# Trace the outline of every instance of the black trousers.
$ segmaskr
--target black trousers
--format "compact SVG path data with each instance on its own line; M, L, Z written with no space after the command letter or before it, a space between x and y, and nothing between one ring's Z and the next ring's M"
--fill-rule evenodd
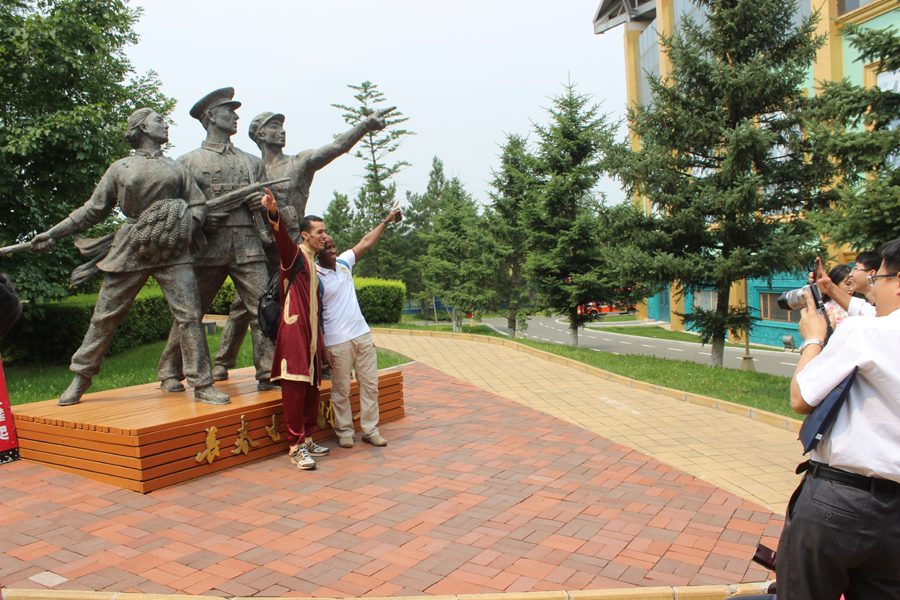
M785 523L777 551L777 595L779 600L838 600L843 593L848 600L900 599L900 495L896 491L887 493L866 491L832 481L813 477L807 472L789 503Z

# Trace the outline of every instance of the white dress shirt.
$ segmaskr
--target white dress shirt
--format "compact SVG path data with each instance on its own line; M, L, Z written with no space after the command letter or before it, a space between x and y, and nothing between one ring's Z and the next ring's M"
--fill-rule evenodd
M796 376L803 400L815 407L858 365L859 370L846 402L840 409L834 425L811 453L811 459L845 470L868 476L875 476L900 482L900 309L883 317L860 316L844 320L821 352Z

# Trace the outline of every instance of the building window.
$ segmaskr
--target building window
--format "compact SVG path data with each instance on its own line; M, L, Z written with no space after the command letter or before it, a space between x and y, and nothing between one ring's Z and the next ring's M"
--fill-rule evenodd
M876 0L838 0L838 11L839 15L843 15L875 1Z
M709 311L714 311L717 306L717 292L714 290L700 290L693 292L693 305L695 309L697 308Z
M799 323L801 317L800 310L783 310L778 306L777 299L780 294L772 293L760 293L760 316L762 320L796 323Z

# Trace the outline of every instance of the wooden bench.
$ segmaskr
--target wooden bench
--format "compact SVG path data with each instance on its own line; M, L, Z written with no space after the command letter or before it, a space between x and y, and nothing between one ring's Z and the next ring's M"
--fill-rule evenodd
M145 493L287 451L280 391L257 392L253 367L231 371L229 381L217 383L217 388L231 395L231 405L215 406L194 402L192 389L181 393L163 393L156 383L86 394L79 405L59 407L56 400L13 406L13 410L22 458L138 492ZM380 424L404 417L402 371L386 371L379 374ZM355 416L359 410L358 386L354 380L351 387L351 405ZM336 437L333 430L329 427L313 434L315 441ZM331 388L328 380L321 387L322 403L330 402Z

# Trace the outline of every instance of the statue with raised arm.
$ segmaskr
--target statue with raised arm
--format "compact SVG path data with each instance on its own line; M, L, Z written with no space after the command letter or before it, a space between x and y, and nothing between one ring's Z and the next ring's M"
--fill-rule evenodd
M295 242L301 243L299 224L305 213L311 187L315 173L349 151L367 133L384 129L386 125L386 118L397 107L389 107L375 112L348 131L338 136L330 143L320 148L307 150L293 156L285 155L283 150L286 145L285 118L283 114L264 112L254 118L249 127L249 136L261 150L267 177L274 179L289 178L290 181L269 186L279 205L283 221ZM213 377L217 382L228 378L228 369L235 367L239 349L249 327L255 324L256 316L246 309L243 302L236 298L224 328L219 349L214 359ZM279 262L273 245L267 252L269 258L268 265L270 274L276 272Z
M86 204L72 212L65 220L31 240L32 250L41 253L52 251L59 239L86 230L100 222L117 206L127 219L115 234L96 244L101 250L91 266L105 273L88 331L79 350L73 355L70 368L75 374L73 381L58 400L61 406L77 404L98 372L117 326L121 323L133 301L151 275L158 283L175 318L174 328L182 340L181 351L188 382L194 388L195 401L213 404L229 404L229 396L213 388L208 347L201 325L202 316L200 296L190 249L193 235L199 230L206 216L205 198L187 168L162 155L161 147L168 141L168 126L163 116L148 108L142 108L130 115L125 139L135 150L135 154L117 161L110 166Z
M277 390L278 386L270 382L274 344L260 334L256 316L258 297L266 287L268 276L262 235L271 236L264 218L264 210L259 203L260 193L252 193L229 210L221 212L209 212L204 227L205 243L194 255L194 266L199 287L201 307L206 311L227 277L234 283L237 298L248 307L253 345L253 357L259 391ZM192 107L190 115L201 123L207 134L200 147L177 159L193 176L209 204L214 205L217 200L242 189L253 190L257 183L265 181L265 168L262 160L233 146L231 138L237 131L238 116L234 111L242 105L234 99L234 88L223 88L210 93ZM184 376L179 348L179 332L173 329L160 361L158 375L163 390L173 392L183 389L181 380ZM219 352L237 355L242 341L222 338ZM228 346L236 342L236 348Z

